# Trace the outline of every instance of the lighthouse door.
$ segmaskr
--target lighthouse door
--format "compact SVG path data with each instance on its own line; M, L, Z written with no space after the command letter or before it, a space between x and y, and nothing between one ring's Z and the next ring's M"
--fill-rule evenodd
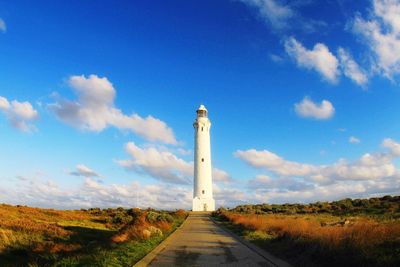
M207 211L207 205L206 202L203 206L203 211Z

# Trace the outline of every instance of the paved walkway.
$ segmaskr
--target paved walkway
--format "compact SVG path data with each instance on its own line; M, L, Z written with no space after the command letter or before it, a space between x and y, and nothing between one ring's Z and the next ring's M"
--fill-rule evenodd
M210 219L208 214L204 214L192 213L187 219L183 226L171 238L166 247L161 251L157 255L151 262L149 266L222 266L277 266L268 261L267 259L237 240L214 223Z

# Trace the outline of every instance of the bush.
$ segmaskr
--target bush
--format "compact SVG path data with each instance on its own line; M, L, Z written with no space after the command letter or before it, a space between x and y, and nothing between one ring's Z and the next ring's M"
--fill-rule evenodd
M330 202L319 202L308 204L281 204L283 205L274 204L240 205L235 208L231 209L231 211L243 214L260 214L258 215L267 214L321 214L321 213L337 215L337 216L354 215L369 215L380 216L384 215L387 219L398 217L398 213L400 213L400 196L386 196L381 198L359 199L353 199L347 198L342 200Z
M150 238L154 233L161 234L170 231L173 225L177 220L181 220L188 215L186 212L182 210L170 213L166 212L158 212L149 208L147 211L142 212L132 211L136 216L135 220L129 215L123 218L130 217L133 219L120 229L117 234L112 237L112 241L117 243L126 241L131 240L142 240Z
M132 221L133 219L133 217L129 215L126 215L122 213L119 213L112 218L112 223L117 224L126 224Z

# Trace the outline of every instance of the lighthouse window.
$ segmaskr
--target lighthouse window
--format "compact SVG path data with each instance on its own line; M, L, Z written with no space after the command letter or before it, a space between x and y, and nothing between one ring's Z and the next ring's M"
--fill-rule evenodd
M207 117L207 112L204 110L199 110L197 111L198 117Z
M202 190L202 194L205 194L205 190Z
M201 131L203 131L203 127L201 127Z
M202 158L201 161L204 162L204 158Z

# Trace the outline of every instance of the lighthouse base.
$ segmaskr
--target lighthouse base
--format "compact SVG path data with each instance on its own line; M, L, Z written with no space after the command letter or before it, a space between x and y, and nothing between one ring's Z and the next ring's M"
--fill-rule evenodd
M215 200L211 198L203 199L196 197L193 200L192 212L193 211L215 211Z

